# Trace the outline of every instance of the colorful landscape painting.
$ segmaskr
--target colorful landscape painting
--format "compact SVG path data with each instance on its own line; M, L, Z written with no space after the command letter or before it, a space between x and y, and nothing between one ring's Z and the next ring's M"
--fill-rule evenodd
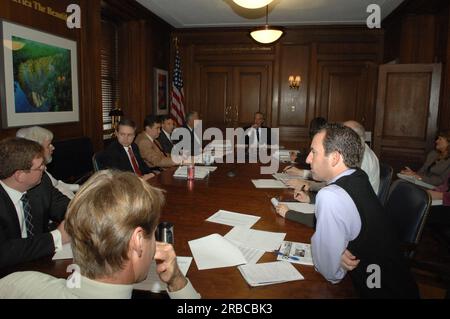
M13 50L12 49L13 61L14 91L15 109L15 113L58 112L73 111L72 97L71 50L38 42L16 36L12 36Z

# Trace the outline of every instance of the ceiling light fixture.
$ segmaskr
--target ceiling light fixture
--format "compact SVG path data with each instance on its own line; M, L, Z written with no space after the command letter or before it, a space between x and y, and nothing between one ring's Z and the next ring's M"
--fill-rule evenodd
M261 27L259 27L250 32L250 36L256 41L263 44L270 44L278 40L284 33L282 29L283 28L271 26L268 25L268 4L266 7L266 22L265 26Z
M236 4L242 7L250 9L254 9L261 8L267 5L273 1L274 0L233 0Z

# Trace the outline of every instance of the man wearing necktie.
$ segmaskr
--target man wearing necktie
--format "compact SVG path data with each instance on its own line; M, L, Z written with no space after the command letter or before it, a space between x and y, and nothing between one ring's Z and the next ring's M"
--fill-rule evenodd
M155 176L154 172L158 172L158 169L149 167L143 160L138 147L133 141L135 137L136 126L134 121L127 119L122 119L118 124L116 132L117 140L113 141L103 152L101 155L104 167L109 168L132 172L146 180L147 180Z
M0 269L6 267L48 256L61 249L63 244L70 242L70 238L67 234L64 227L64 219L69 199L56 189L47 175L43 173L45 169L45 160L42 146L35 142L21 138L10 138L0 141ZM50 220L60 225L55 230L50 231L48 226Z
M268 126L264 126L265 118L264 114L261 112L256 112L254 115L254 122L251 126L247 126L243 128L245 132L246 136L245 137L246 145L252 146L269 145L271 144L271 130Z
M144 161L148 166L160 167L161 168L169 167L177 165L171 158L170 154L166 154L159 143L157 139L161 133L161 125L157 117L153 115L145 117L144 124L144 131L139 134L136 139L136 143L138 147Z
M161 132L158 138L157 139L159 142L163 150L166 154L171 154L172 149L174 145L173 141L172 140L172 133L175 127L175 123L174 123L173 119L166 115L164 115L160 117L161 128Z

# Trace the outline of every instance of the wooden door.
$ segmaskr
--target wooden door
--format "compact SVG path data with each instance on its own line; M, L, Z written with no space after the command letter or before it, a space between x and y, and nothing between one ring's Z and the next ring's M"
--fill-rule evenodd
M389 163L398 171L401 167L406 165L416 169L420 167L426 155L434 146L434 139L437 132L437 121L441 75L441 64L400 64L398 65L381 65L379 69L378 90L376 108L376 118L374 144L375 151L381 160Z

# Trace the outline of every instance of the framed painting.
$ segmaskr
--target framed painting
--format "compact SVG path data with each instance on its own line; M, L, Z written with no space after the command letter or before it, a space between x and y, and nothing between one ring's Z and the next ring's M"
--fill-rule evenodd
M168 86L168 72L161 69L155 68L154 75L154 91L156 114L159 115L166 115L169 113Z
M77 45L75 41L70 40L15 24L3 21L0 28L3 45L0 49L0 80L1 110L2 124L4 128L34 125L73 122L79 121L78 81L77 68Z

